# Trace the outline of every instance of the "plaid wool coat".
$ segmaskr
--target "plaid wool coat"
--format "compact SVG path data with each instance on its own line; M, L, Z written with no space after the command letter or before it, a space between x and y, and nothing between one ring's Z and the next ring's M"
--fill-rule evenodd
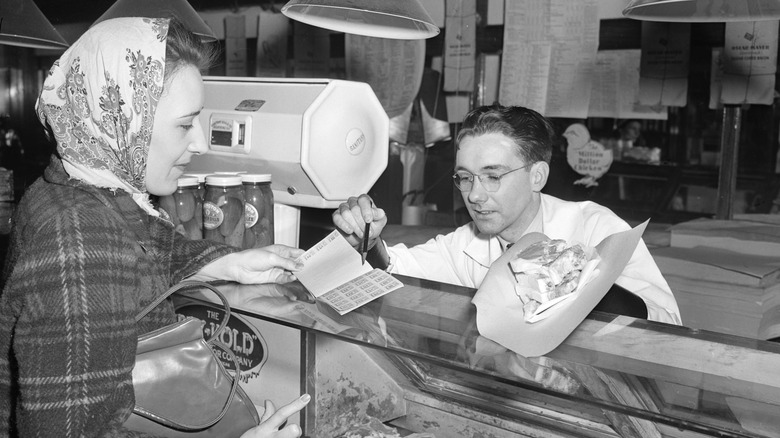
M69 179L58 158L54 157L43 176L28 189L17 209L4 275L0 307L0 434L25 437L132 436L120 426L130 415L134 402L131 374L134 363L138 335L175 321L170 302L158 307L137 325L133 319L140 309L180 280L194 273L211 261L238 249L204 240L192 241L175 232L171 224L144 212L126 192L98 188Z

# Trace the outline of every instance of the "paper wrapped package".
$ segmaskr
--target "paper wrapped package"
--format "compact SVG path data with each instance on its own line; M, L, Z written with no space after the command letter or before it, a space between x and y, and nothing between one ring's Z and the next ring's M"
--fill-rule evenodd
M579 243L569 243L561 239L551 239L541 233L530 233L515 244L523 248L509 263L510 269L514 274L516 279L515 292L524 305L524 319L528 322L536 322L554 313L554 309L560 306L563 301L571 298L599 272L594 268L601 261L595 248Z
M596 306L612 286L623 270L630 259L646 227L647 221L632 229L611 235L598 244L595 249L599 256L597 264L591 268L599 274L576 289L576 293L556 306L553 313L543 319L536 322L525 321L524 303L516 293L517 280L510 264L527 245L519 242L506 251L501 257L494 262L472 300L477 309L477 327L481 335L496 342L517 353L527 357L541 356L550 352L564 341Z

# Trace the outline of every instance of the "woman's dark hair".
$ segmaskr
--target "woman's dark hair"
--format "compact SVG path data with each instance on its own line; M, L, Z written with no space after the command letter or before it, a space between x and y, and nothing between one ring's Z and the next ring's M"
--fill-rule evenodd
M216 61L219 54L216 45L202 42L200 38L185 27L182 22L175 18L171 18L169 22L168 31L166 39L166 49L164 79L164 83L167 84L170 78L176 72L181 68L189 65L193 66L203 73L207 71Z
M504 106L497 104L495 105L478 107L467 114L457 135L455 142L456 149L464 137L475 136L492 133L500 133L512 139L517 146L516 153L524 162L529 164L541 161L549 163L552 155L552 150L556 135L554 128L550 121L536 111L521 106Z

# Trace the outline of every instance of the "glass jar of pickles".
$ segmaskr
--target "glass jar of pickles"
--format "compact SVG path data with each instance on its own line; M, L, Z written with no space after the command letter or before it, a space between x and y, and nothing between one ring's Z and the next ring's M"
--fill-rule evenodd
M173 223L176 231L185 236L191 239L200 239L203 237L202 232L202 202L198 192L198 181L196 177L191 177L183 176L177 180L177 189L173 194L160 197L158 211L160 211L161 217Z
M242 248L245 230L244 193L241 176L235 175L210 175L206 177L206 190L203 205L203 232L204 238L214 241L226 243L232 246Z
M243 243L243 249L268 246L274 244L274 201L271 186L272 175L268 174L243 174L242 179L245 192L245 231Z
M211 173L186 173L183 177L193 177L193 176L198 178L198 194L202 202L205 195L205 180L206 176L211 175Z

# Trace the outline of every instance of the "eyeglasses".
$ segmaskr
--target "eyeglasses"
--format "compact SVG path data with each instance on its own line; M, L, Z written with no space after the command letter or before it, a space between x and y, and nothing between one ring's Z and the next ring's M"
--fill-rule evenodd
M457 172L452 176L455 185L460 191L465 192L472 190L475 177L477 177L484 188L488 192L496 192L500 187L501 179L508 174L516 171L524 169L532 165L532 163L519 168L513 169L501 174L493 174L489 173L476 175L466 171L461 171Z

